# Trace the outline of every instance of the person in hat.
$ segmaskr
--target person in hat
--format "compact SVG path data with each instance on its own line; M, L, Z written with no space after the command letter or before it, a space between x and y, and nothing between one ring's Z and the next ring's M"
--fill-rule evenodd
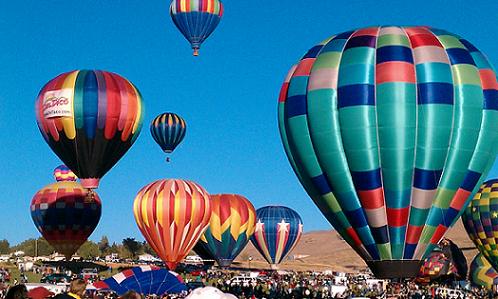
M35 288L30 290L28 293L27 297L33 299L44 299L52 297L55 295L53 292L51 292L45 288L43 287L37 287Z

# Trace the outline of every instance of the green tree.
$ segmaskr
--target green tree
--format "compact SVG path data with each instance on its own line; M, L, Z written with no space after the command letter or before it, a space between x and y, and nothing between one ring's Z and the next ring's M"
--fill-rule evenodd
M120 245L119 245L114 242L113 242L109 249L108 250L109 255L111 253L118 253L119 255L120 251Z
M19 244L14 246L11 248L11 252L19 251L23 251L26 255L31 256L35 256L35 248L37 248L37 255L40 256L49 255L56 251L53 248L45 239L40 237L41 238L35 239L29 239L24 241Z
M154 256L158 256L157 255L150 245L149 246L148 242L144 241L142 244L143 250L145 253L150 254Z
M101 253L104 255L108 254L110 248L109 241L107 237L108 236L102 236L101 240L98 242L98 246Z
M78 249L78 253L82 258L87 259L99 256L101 255L101 252L99 248L99 245L91 241L87 241Z
M127 239L123 239L122 244L125 249L128 250L131 255L131 258L135 258L142 248L142 243L139 242L134 239L136 238L125 238Z
M1 240L0 241L0 254L8 254L10 251L10 243L5 239Z

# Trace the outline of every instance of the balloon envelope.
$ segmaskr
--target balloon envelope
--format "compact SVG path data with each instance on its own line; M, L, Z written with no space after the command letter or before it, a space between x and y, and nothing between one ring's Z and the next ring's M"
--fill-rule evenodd
M488 260L495 268L498 268L498 253L497 249L498 233L498 195L496 191L498 188L498 179L495 179L487 181L481 185L478 191L473 198L462 216L462 221L467 232L470 238L474 243L478 249Z
M77 176L66 166L64 165L60 165L54 169L54 178L55 178L57 182L62 181L75 181L77 180Z
M498 285L498 273L484 256L480 253L471 261L470 267L469 278L474 285L486 287L488 289L492 289L494 285Z
M87 192L79 183L68 181L48 185L37 192L33 198L30 206L31 216L35 225L42 235L56 251L63 254L68 260L88 238L92 233L96 227L100 219L101 213L101 201L96 193L91 201L88 201Z
M462 252L455 243L447 239L443 239L424 261L420 270L417 280L419 282L428 283L432 281L441 281L449 279L456 280L454 279L461 280L466 278L468 269L466 259Z
M289 208L281 206L268 206L257 209L256 223L255 232L251 238L251 242L272 267L276 267L292 250L297 244L301 237L303 229L303 224L300 216L293 210Z
M79 177L82 184L85 188L97 188L100 178L106 174L128 150L137 138L141 129L143 116L141 95L134 85L124 78L111 72L101 71L78 70L62 74L51 80L42 88L36 101L36 115L38 126L44 138L56 155Z
M169 269L173 270L180 261L187 256L208 226L211 213L209 195L206 190L194 182L174 179L159 180L149 184L140 190L135 199L133 209L137 225L148 243L160 258L168 265Z
M223 5L221 1L217 0L172 0L170 7L170 15L174 23L179 30L190 43L192 48L194 51L194 56L197 56L201 45L211 34L216 28L221 20L223 13Z
M467 40L446 31L425 27L404 27L387 26L367 28L340 33L311 48L289 72L282 87L279 99L279 126L283 144L291 165L305 189L327 219L349 244L368 264L378 278L411 277L416 276L420 262L434 247L461 214L468 198L485 178L496 156L498 116L498 85L495 72L485 56Z
M153 138L165 153L170 153L174 151L177 146L181 143L185 136L186 132L186 122L178 115L174 113L164 113L157 116L152 122L150 128L151 134Z
M113 290L120 296L127 292L132 290L144 295L156 295L160 296L166 294L180 293L187 290L187 289L180 275L172 271L152 266L141 266L129 269L116 274L113 276L104 280L93 283L93 287L98 290Z
M228 267L243 249L254 232L255 228L256 211L250 201L242 196L234 194L217 194L211 196L211 216L209 226L196 245L204 249L214 258L221 267ZM203 253L202 249L199 252Z

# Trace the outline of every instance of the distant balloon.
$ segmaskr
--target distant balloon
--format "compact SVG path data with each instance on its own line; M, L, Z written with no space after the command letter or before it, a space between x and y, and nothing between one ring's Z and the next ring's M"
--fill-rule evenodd
M498 179L492 179L482 184L462 216L462 221L467 232L470 238L474 243L478 249L497 270L498 268L498 250L497 250L498 234Z
M183 118L178 115L174 113L164 113L157 116L152 122L150 128L151 134L153 138L165 153L172 153L179 144L181 143L185 136L186 132L186 123Z
M498 285L498 271L494 269L487 259L480 252L472 261L470 265L470 269L469 278L473 284L479 286L483 286L490 290L495 286Z
M434 28L422 27L375 26L336 34L310 49L290 70L281 89L278 111L279 124L282 141L290 163L304 188L330 223L344 239L366 262L377 278L415 277L422 261L432 250L463 212L468 198L484 180L496 157L498 136L498 88L497 75L490 63L480 51L468 41L454 34Z
M75 181L77 180L77 176L66 166L64 165L60 165L54 169L54 178L55 178L57 182L64 181Z
M166 263L170 270L174 270L179 262L187 256L208 226L211 213L209 194L199 185L193 182L175 179L155 181L141 189L135 198L133 208L136 222L145 239L160 258Z
M62 181L46 186L36 193L30 205L31 215L35 225L42 235L55 250L65 256L68 261L71 257L93 232L99 222L101 214L101 202L96 192L92 201L87 201L87 190L82 187L78 182Z
M179 30L190 43L193 50L193 55L197 56L202 43L208 38L218 25L223 14L223 5L221 1L217 0L172 0L170 7L170 15L174 23Z
M47 83L40 92L36 102L36 115L39 128L46 141L55 153L79 178L83 187L90 189L97 188L101 177L105 175L130 148L138 136L141 129L143 116L141 95L131 82L116 74L103 71L79 70L61 74Z
M198 242L196 248L201 247L213 257L221 267L226 267L230 266L232 262L244 248L254 232L255 226L256 212L253 206L249 200L242 196L234 194L217 194L211 196L211 208L212 212L209 226ZM201 254L205 252L201 249Z
M420 270L417 280L418 282L427 283L434 281L442 281L450 279L455 280L461 280L466 278L468 269L467 264L467 260L462 252L455 243L448 239L443 239L424 261Z
M257 211L255 232L251 238L251 242L272 267L276 268L298 243L301 237L303 229L303 224L300 216L293 210L289 208L281 206L267 206L258 209Z

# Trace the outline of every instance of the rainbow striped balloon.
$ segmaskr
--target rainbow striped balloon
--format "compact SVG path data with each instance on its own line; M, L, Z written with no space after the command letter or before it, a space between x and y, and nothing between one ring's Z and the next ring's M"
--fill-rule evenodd
M77 180L77 176L66 166L64 165L60 165L54 169L54 171L53 175L57 182L64 181L75 181Z
M30 206L31 216L37 228L42 235L56 251L64 255L69 262L71 257L88 238L92 233L96 227L101 217L101 201L95 192L92 201L87 201L87 190L82 187L78 182L62 181L47 186L38 191L33 198Z
M407 27L384 26L359 29L337 34L310 49L297 64L292 67L285 80L279 98L279 125L283 144L290 162L302 184L312 199L332 225L380 278L415 276L421 260L430 253L448 229L460 216L472 193L476 192L492 165L497 153L498 125L498 84L495 71L482 53L468 41L452 33L428 27Z
M195 248L201 247L210 253L221 267L226 267L230 266L232 262L245 247L254 232L255 228L256 211L250 201L246 198L240 195L232 194L217 194L211 196L211 208L212 212L209 225L206 231L198 242Z
M82 184L85 188L97 188L100 178L107 173L128 150L139 135L142 125L143 111L141 95L131 82L120 76L111 72L79 70L61 74L47 83L41 90L36 102L36 115L38 126L46 141L59 158L79 177Z
M480 252L472 261L470 265L470 270L469 277L471 281L474 285L486 287L487 289L491 289L498 284L498 273L484 256Z
M179 262L188 255L208 226L211 214L209 195L201 186L193 182L176 179L159 180L149 184L140 190L134 201L133 209L136 222L143 235L152 248L157 254L168 266L170 270L174 270Z
M221 1L217 0L172 0L170 7L170 15L175 25L190 43L193 50L194 56L197 56L201 45L211 34L216 28L221 20L223 13L223 5Z

